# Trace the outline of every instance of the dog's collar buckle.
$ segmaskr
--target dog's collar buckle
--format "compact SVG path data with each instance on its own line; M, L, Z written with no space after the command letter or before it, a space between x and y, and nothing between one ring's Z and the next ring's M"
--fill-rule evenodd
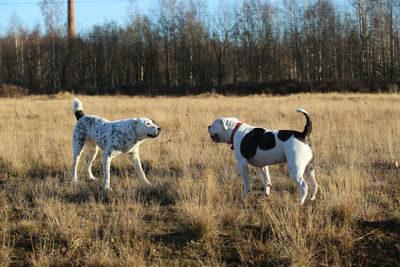
M243 123L239 122L235 125L235 127L231 135L230 140L230 144L232 144L231 149L234 150L234 148L233 139L235 134L238 129L242 124Z

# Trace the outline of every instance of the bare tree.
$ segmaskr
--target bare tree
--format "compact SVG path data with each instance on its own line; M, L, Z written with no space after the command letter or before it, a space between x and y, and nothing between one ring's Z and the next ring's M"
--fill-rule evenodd
M165 83L168 89L172 86L177 84L175 76L175 65L172 61L174 57L174 53L173 44L176 43L176 36L175 32L176 28L176 0L160 0L161 10L159 20L159 29L163 43L164 63L165 79Z
M11 17L11 23L9 31L11 33L13 42L13 50L14 54L12 58L14 58L13 67L13 76L12 80L21 85L25 84L25 79L24 75L25 71L24 58L24 46L23 42L24 40L25 34L18 16L15 11Z
M367 44L369 36L369 32L368 27L370 20L370 12L372 8L372 0L351 0L351 4L353 5L358 23L359 29L359 35L361 42L360 60L359 67L360 77L363 81L366 79L368 74L367 65Z
M65 12L65 11L61 2L56 0L43 0L40 6L43 15L47 33L51 39L51 66L53 81L53 89L56 93L57 89L57 69L56 64L57 66L56 59L56 38L61 35L61 25Z
M298 14L299 10L298 4L299 6L298 0L284 0L284 5L287 11L286 19L287 19L286 23L289 35L290 53L290 79L296 80L299 78L298 71L299 73L298 67L301 62L299 50L299 30L298 25L300 25L298 20L299 18Z
M268 0L242 0L240 5L232 6L228 0L220 0L218 6L211 10L203 8L206 1L198 0L183 1L177 0L159 0L160 9L157 17L142 16L137 8L132 8L131 22L124 27L115 22L97 25L72 41L67 36L64 17L66 4L55 0L44 0L41 4L45 25L44 35L38 26L33 30L25 30L16 19L10 23L10 30L6 36L0 36L0 83L10 83L29 87L32 93L43 93L74 89L88 93L163 93L176 94L210 91L216 87L242 93L273 92L297 92L311 88L329 91L331 86L323 86L326 82L342 84L347 80L358 80L352 88L366 88L369 80L373 80L369 90L389 88L388 83L397 83L400 78L400 0L347 0L352 9L340 11L334 0L284 0L282 9Z

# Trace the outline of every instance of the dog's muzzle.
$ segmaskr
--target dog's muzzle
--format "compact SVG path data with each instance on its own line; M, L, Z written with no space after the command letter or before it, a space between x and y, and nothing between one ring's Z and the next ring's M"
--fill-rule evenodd
M212 140L212 141L216 143L220 141L219 135L217 134L213 135L210 135L210 136Z
M210 131L211 126L208 126L208 131L212 140L212 141L216 143L220 141L220 138L218 134L212 134Z
M159 126L156 130L156 134L147 134L147 136L151 138L155 138L159 136L161 132L161 128Z

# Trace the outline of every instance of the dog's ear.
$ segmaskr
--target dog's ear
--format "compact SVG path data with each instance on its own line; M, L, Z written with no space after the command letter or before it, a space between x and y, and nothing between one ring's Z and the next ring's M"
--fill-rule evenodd
M221 125L224 130L227 130L228 128L227 120L225 118L221 118L216 121Z
M230 123L229 119L223 119L223 126L225 130L228 130Z
M232 126L238 122L239 120L235 117L227 117L229 118L225 118L221 119L223 123L223 126L225 130L229 130L227 129Z

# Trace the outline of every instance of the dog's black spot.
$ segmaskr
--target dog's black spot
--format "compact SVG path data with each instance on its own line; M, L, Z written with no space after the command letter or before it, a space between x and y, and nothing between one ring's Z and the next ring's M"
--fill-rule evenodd
M248 159L256 155L257 148L258 146L260 149L267 150L275 147L276 143L274 135L272 132L265 132L265 129L260 128L256 128L251 131L245 135L241 143L240 149L241 155L247 159Z
M294 135L295 137L304 143L305 143L305 140L303 134L297 131L289 130L279 130L278 135L277 135L280 140L284 142L288 140L290 137Z
M96 119L92 117L88 117L86 121L89 126L92 127L93 127L94 123L95 125Z
M78 121L81 117L85 116L84 112L81 110L77 110L75 113L76 118Z

